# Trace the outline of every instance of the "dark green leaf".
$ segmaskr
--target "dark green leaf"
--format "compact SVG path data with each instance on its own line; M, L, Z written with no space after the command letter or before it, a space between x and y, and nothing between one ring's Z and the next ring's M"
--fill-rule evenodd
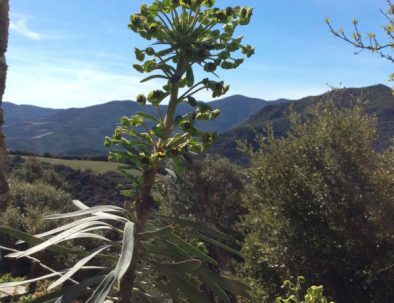
M178 246L193 256L196 257L213 265L217 265L217 262L212 258L192 245L182 239L176 235L172 233L169 233L165 236L171 241Z
M233 237L217 230L208 227L203 224L197 222L179 218L161 215L156 214L155 217L166 221L170 223L176 223L184 227L189 227L209 236L214 237L220 239L232 241L237 241Z
M192 87L194 84L194 75L193 70L191 66L189 66L186 73L186 84L188 87Z
M168 80L168 77L167 76L159 75L154 75L150 76L141 80L140 83L143 83L149 81L153 79L159 78Z

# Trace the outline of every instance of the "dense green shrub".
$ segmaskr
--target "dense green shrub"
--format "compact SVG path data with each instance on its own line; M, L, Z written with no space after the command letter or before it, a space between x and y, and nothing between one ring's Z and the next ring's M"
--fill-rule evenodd
M291 114L292 129L286 138L277 140L271 135L262 142L259 150L253 153L250 173L253 189L248 196L247 202L249 211L245 224L248 234L243 249L246 259L244 270L254 290L255 302L271 302L279 291L280 282L288 277L303 275L314 285L325 285L328 296L342 302L391 302L394 297L393 281L394 277L393 258L394 240L394 175L392 150L379 155L372 147L375 136L375 119L364 115L359 104L351 108L337 109L332 102L310 108L308 119L303 121L295 114Z
M27 182L12 179L10 180L11 200L9 206L1 215L2 224L35 234L43 231L55 226L56 222L48 220L44 220L45 216L55 212L60 212L70 210L71 204L71 199L69 195L63 191L41 181L36 182L32 184Z
M196 219L218 229L234 236L240 239L241 235L236 226L240 219L246 212L245 206L241 203L243 195L246 190L245 185L246 177L243 173L243 169L229 161L228 159L209 156L202 161L193 163L192 165L188 166L181 178L170 178L170 182L168 182L168 203L163 206L163 211L179 217Z

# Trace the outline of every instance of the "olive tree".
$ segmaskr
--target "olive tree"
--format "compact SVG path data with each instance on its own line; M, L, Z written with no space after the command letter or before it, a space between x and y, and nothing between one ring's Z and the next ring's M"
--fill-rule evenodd
M179 232L192 234L196 237L227 250L234 251L220 242L228 236L214 229L182 219L156 215L155 210L162 199L158 171L165 161L172 161L176 169L172 173L181 177L182 169L181 158L194 153L200 153L210 146L215 137L214 133L203 132L196 127L195 122L215 119L220 113L207 104L197 101L194 95L201 90L211 91L213 98L221 96L230 88L223 82L207 78L195 80L195 67L199 66L206 72L215 76L219 68L228 69L237 68L244 60L245 56L250 57L255 50L249 45L244 45L241 37L234 37L234 31L240 25L248 25L253 9L245 7L228 7L224 9L216 8L214 0L158 0L149 5L142 5L139 12L132 15L129 28L147 40L153 40L153 44L146 48L135 48L135 55L139 63L133 67L141 73L153 73L141 81L158 80L164 81L163 87L137 97L137 102L143 105L147 103L157 108L158 115L155 117L140 111L129 117L123 117L113 136L105 140L105 146L116 146L110 154L110 159L126 164L121 170L130 178L131 186L123 192L129 199L123 208L109 205L89 207L78 201L73 202L80 209L69 214L51 215L50 219L74 219L69 223L48 232L32 236L7 228L2 228L3 232L16 236L36 246L9 255L18 258L32 255L44 249L48 249L81 256L81 260L73 267L62 272L53 272L41 278L59 277L51 286L51 290L67 281L76 285L67 286L55 293L59 302L71 302L74 298L92 293L86 302L103 302L107 299L123 303L134 302L210 302L204 293L197 288L207 285L221 302L231 302L227 293L239 296L248 297L247 288L238 282L218 275L209 269L208 264L218 264L213 258L184 240ZM81 237L100 241L104 244L92 252L79 251L58 244ZM94 270L95 274L80 283L71 277L82 270ZM95 257L111 264L104 269L85 265ZM190 104L190 112L183 115L176 115L177 106L182 103ZM167 100L168 104L164 113L158 106ZM111 238L106 235L106 230L111 230Z

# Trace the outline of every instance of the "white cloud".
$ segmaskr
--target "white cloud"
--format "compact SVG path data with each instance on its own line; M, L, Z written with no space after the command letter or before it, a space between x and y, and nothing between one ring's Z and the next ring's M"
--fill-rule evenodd
M33 66L23 69L19 66L16 70L10 64L7 80L6 94L4 100L21 104L32 104L45 107L60 108L79 107L83 107L106 102L113 100L133 100L140 93L147 93L152 89L158 86L158 83L151 82L146 84L140 84L139 81L142 77L101 70L98 66L83 66L82 61L80 67L65 62L63 66L56 66L44 64Z
M13 20L11 17L10 25L10 29L15 32L29 39L34 40L38 40L42 39L42 35L36 32L29 28L27 24L28 20L27 18L14 18L17 20Z

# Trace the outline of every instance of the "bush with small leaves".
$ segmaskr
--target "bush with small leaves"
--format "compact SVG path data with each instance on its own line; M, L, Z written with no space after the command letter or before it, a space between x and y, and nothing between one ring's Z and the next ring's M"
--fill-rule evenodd
M303 118L294 113L290 114L292 129L286 138L276 139L271 135L263 140L258 151L252 153L252 162L250 172L252 187L247 197L248 213L245 222L247 234L243 249L246 261L244 265L245 276L249 277L256 299L266 298L261 302L271 302L278 293L277 285L287 277L303 275L312 283L327 286L327 297L334 298L340 302L390 302L394 296L392 285L394 274L393 262L394 236L394 176L392 152L377 153L372 146L376 135L375 118L365 116L360 104L347 108L337 108L332 101L309 108L307 116Z

